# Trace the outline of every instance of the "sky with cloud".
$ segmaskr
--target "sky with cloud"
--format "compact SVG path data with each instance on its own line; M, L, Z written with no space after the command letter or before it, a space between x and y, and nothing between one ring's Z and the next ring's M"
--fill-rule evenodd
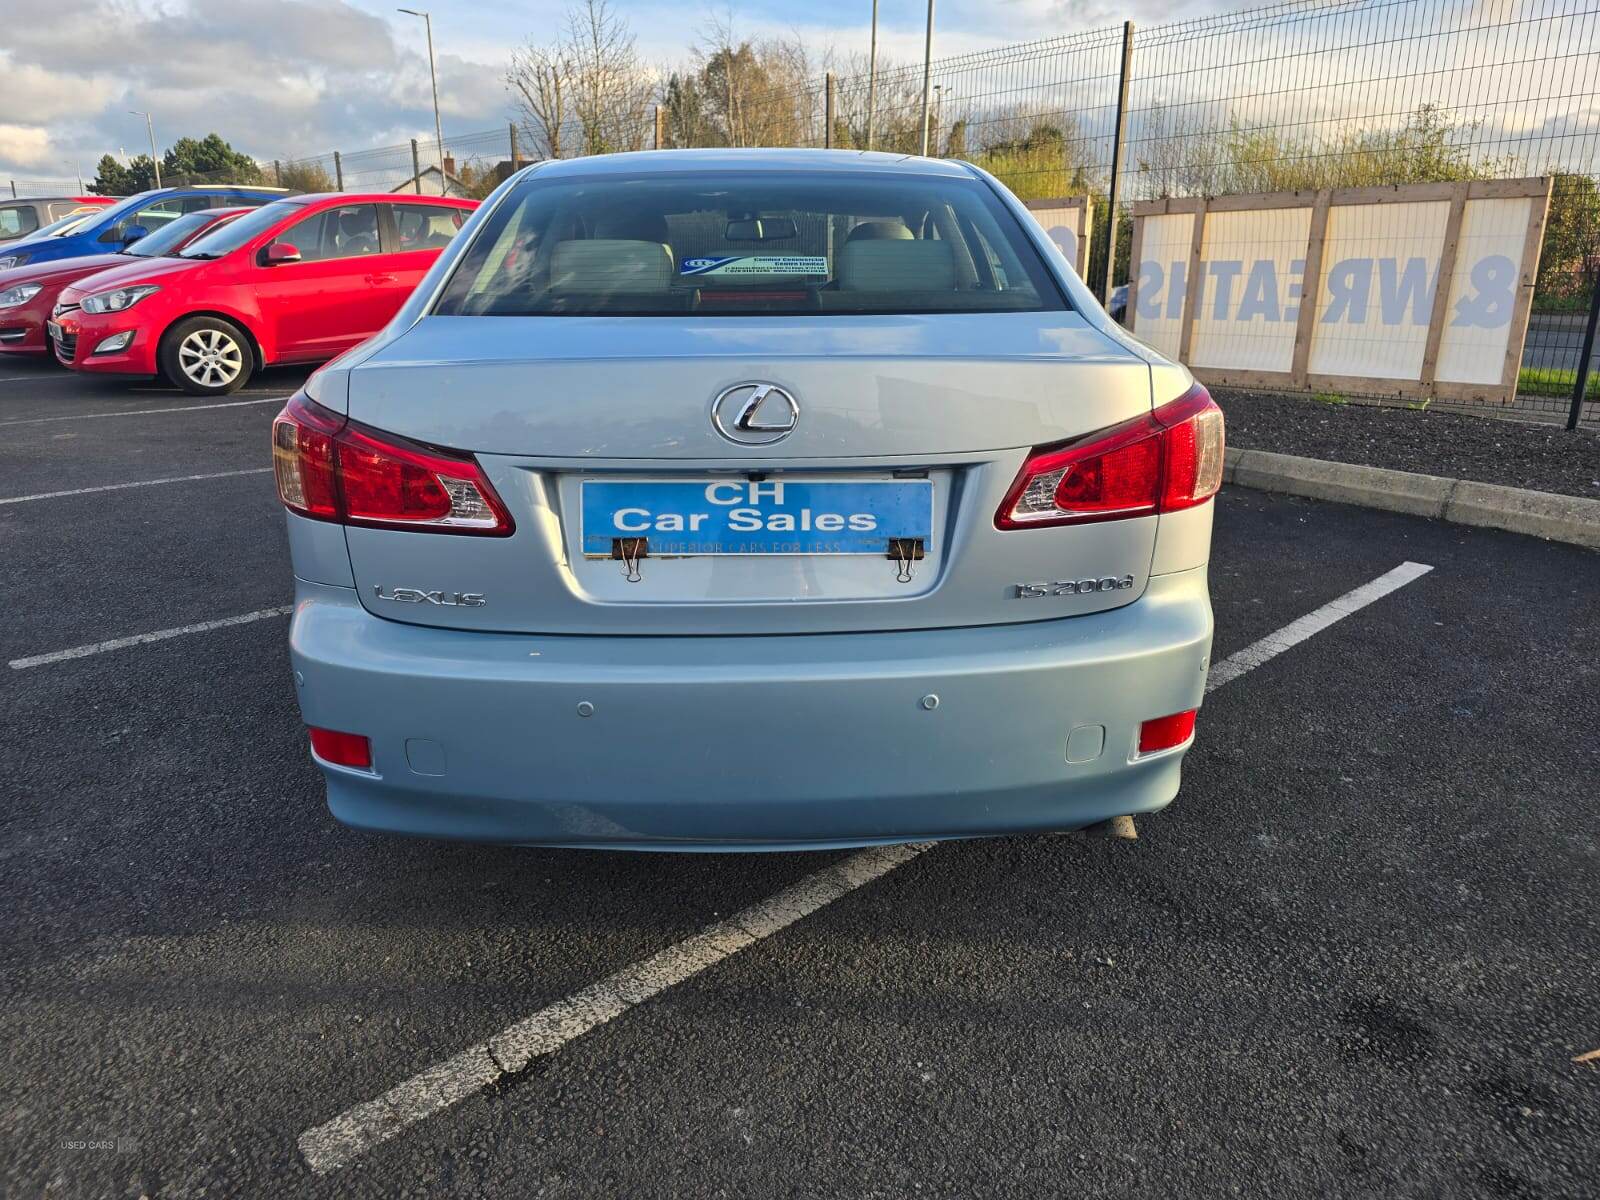
M264 159L393 144L432 134L432 109L422 22L387 4L357 0L0 0L0 180L67 181L81 168L89 177L100 154L146 151L144 121L127 110L150 110L162 150L179 136L218 132L237 147ZM495 129L512 115L503 80L510 50L528 38L545 42L561 27L567 0L432 0L445 133ZM816 53L866 51L872 0L744 0L740 3L613 0L614 9L630 23L644 57L665 66L683 64L699 34L714 18L731 22L740 36L799 35ZM935 54L940 56L1114 25L1124 19L1164 21L1243 6L1201 0L939 0ZM920 59L926 6L921 0L880 0L880 53L901 62Z

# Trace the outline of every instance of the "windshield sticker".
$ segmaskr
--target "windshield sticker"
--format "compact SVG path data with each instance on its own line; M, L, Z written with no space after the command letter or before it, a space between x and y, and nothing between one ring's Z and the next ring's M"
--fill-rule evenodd
M684 259L680 273L684 276L712 275L716 276L779 275L828 276L827 258L820 256L774 256L753 255L749 256L700 257Z

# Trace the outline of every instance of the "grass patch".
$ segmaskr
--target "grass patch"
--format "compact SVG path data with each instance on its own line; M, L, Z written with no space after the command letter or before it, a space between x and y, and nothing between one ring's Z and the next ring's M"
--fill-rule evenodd
M1576 369L1545 367L1524 367L1519 371L1518 392L1524 395L1571 397L1576 384ZM1586 388L1586 401L1600 400L1600 370L1592 369Z
M1334 392L1317 392L1313 394L1312 399L1321 403L1338 406L1348 405L1349 401L1344 395Z

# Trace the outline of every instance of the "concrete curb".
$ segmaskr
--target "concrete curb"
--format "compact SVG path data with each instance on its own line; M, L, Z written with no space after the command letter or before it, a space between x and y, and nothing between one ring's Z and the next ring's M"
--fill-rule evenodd
M1499 529L1600 550L1600 500L1252 450L1230 448L1226 454L1224 482L1246 487L1423 516L1464 525Z

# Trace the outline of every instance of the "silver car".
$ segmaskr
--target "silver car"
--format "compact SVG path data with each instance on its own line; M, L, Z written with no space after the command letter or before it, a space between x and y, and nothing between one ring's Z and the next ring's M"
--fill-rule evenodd
M1212 633L1206 569L1224 449L1222 415L1201 386L1112 323L1026 210L993 178L967 163L835 151L660 151L538 164L511 177L476 213L383 334L317 373L276 419L272 445L297 582L290 645L300 703L334 816L355 827L430 836L547 845L668 849L788 849L1071 829L1171 802L1203 694Z

